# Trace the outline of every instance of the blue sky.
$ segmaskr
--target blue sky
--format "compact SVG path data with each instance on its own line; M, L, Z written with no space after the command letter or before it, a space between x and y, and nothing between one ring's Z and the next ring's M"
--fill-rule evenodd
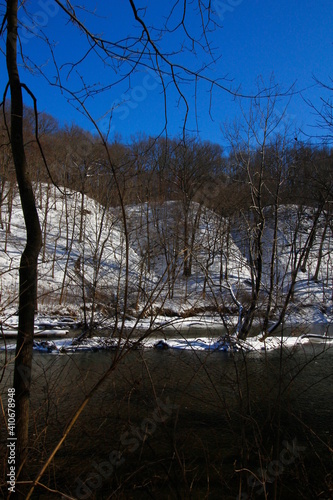
M295 129L300 128L309 133L319 133L313 128L318 118L304 101L304 97L320 107L320 96L326 96L323 90L314 86L313 75L326 82L332 77L333 34L332 30L333 10L330 0L304 1L288 0L212 0L216 21L222 26L210 34L211 45L218 60L206 73L211 78L224 78L223 83L248 95L256 92L256 81L260 75L268 85L273 72L276 83L284 90L295 84L295 90L303 92L294 96L289 104L287 118ZM86 105L101 128L106 130L112 112L112 134L117 133L126 141L136 134L156 135L162 131L165 120L162 87L154 75L142 69L132 77L129 88L127 82L87 100ZM64 16L51 0L27 3L27 8L34 19L29 21L26 13L21 10L20 18L27 24L34 26L33 34L21 29L22 46L24 53L54 81L55 72L50 52L39 37L39 29L43 31L54 45L54 53L59 66L70 61L78 61L85 52L85 38L70 24L66 24ZM196 103L194 99L195 87L193 82L181 88L191 105L187 126L193 133L199 132L201 138L223 143L221 127L225 122L234 120L240 114L238 101L226 92L216 88L211 98L208 84L198 82ZM94 15L80 11L82 19L90 29L113 41L129 35L138 36L142 30L135 21L128 0L116 1L85 1L79 5L84 5L89 9L96 9ZM66 99L58 89L50 87L34 68L28 71L21 66L21 80L27 83L38 99L39 109L55 116L61 124L74 122L90 131L93 127ZM75 89L80 81L90 84L108 85L114 82L115 73L91 55L81 65L68 73L69 65L62 68L63 83ZM175 91L169 85L167 106L168 118L168 130L171 135L179 134L183 127L185 107L180 103ZM146 6L146 23L154 27L161 27L171 3L159 0L141 1L137 6ZM194 69L209 61L208 57L199 51L197 55L184 51L174 57L175 61ZM157 41L163 50L179 47L182 41L182 34L177 31L175 35L166 35ZM198 19L189 7L187 15L189 30L195 37L198 32ZM1 54L0 83L3 89L6 81L4 58ZM287 100L280 99L277 105L277 113L283 112ZM177 9L171 22L177 17ZM80 80L76 69L80 71Z

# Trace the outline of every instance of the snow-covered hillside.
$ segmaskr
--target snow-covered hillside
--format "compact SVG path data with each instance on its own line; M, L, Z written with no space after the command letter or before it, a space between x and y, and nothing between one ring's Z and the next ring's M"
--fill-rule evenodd
M86 197L82 200L81 194L71 191L61 192L53 186L44 186L36 190L36 198L43 234L43 247L40 253L38 293L38 308L40 312L50 312L81 315L84 302L89 310L93 300L96 304L97 309L103 306L111 312L116 306L121 307L121 295L117 296L117 289L124 289L125 271L125 244L120 222L110 211L106 210L93 200ZM25 244L25 228L19 198L16 194L13 200L12 213L9 215L6 205L2 207L2 227L0 231L1 257L0 261L1 275L1 293L2 315L6 317L17 309L18 275L20 256ZM135 289L138 275L139 259L135 252L129 248L130 270L129 268L130 289Z
M44 244L40 254L38 296L38 312L42 314L72 315L88 322L119 317L125 312L129 316L137 316L144 311L143 316L158 314L186 316L205 313L227 315L237 314L232 295L245 304L251 292L251 272L246 243L246 227L229 227L227 220L194 203L185 215L180 203L144 204L126 207L128 226L129 246L127 255L123 222L117 209L107 209L88 197L72 191L61 191L54 186L38 185L36 189L36 199L43 232ZM299 271L290 307L289 319L328 322L332 319L332 285L331 232L322 216L317 226L305 265ZM25 244L25 231L19 198L16 194L11 204L5 200L1 208L0 255L1 317L4 324L17 311L18 275L20 256ZM295 261L308 237L313 216L309 210L304 210L302 221L296 220L299 214L295 207L280 207L275 262L275 310L279 309L278 297L282 298L288 288ZM262 305L270 283L271 252L274 226L273 219L267 218L263 243ZM184 261L191 267L191 276L184 276ZM319 256L322 261L314 281ZM127 268L128 272L128 292L125 300Z

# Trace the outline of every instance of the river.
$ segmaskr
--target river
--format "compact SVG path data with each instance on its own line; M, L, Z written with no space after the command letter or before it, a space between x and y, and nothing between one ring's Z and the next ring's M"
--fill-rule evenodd
M290 350L285 349L266 353L235 353L147 349L128 352L116 365L102 385L95 393L42 479L43 483L74 498L108 499L230 499L280 498L284 500L307 498L332 499L333 373L333 346L307 344ZM114 362L115 352L86 352L68 355L35 354L33 365L30 471L33 478L60 437L73 414L96 382ZM1 390L3 399L12 377L10 364L6 370ZM58 498L40 488L34 498ZM2 431L1 446L5 444L6 437Z

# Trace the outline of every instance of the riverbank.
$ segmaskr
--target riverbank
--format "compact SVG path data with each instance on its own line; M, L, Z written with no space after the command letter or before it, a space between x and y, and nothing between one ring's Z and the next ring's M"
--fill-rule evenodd
M296 323L284 325L272 336L263 337L259 323L254 326L251 335L245 340L240 340L230 334L221 319L212 316L183 318L176 318L156 317L153 324L147 320L126 319L123 328L114 329L114 323L109 326L96 327L90 335L84 335L79 321L68 317L57 317L37 316L36 321L36 327L34 345L35 351L57 354L104 350L135 349L169 349L219 351L227 352L240 350L256 352L269 351L284 348L291 349L308 344L320 344L326 347L333 347L333 325L326 322L306 323ZM17 336L14 328L16 318L12 317L10 330L3 329L1 350L14 351L17 345L11 341ZM69 328L65 329L66 324Z

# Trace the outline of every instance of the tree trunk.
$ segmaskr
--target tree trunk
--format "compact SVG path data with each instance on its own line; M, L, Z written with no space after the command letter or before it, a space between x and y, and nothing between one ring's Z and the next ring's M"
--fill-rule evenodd
M319 248L318 252L317 263L315 273L313 277L314 281L317 282L319 278L319 273L322 261L323 253L323 248L325 243L327 230L329 226L329 221L330 215L328 211L326 211L325 225L323 229Z
M190 258L189 240L188 215L188 210L186 207L186 210L184 214L184 240L183 261L183 274L186 278L191 276L190 261L189 256Z
M11 135L10 140L25 223L27 236L26 246L21 257L19 276L19 317L18 334L14 372L14 384L16 399L16 476L18 480L27 480L26 469L26 463L28 448L28 436L30 401L30 388L34 325L34 317L37 295L37 261L42 242L41 231L25 154L23 136L23 109L22 88L19 76L17 62L17 16L18 0L7 0L7 26L6 59L11 97ZM25 487L16 484L17 498L25 498Z

